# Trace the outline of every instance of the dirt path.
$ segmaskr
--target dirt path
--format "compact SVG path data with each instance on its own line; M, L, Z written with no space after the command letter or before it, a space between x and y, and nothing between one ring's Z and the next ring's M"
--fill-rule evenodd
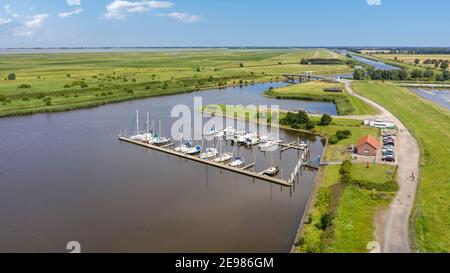
M398 148L397 153L397 162L399 167L397 181L399 185L399 189L392 203L381 218L381 221L376 221L376 230L379 231L381 250L386 253L406 253L411 251L409 237L409 218L413 205L417 187L417 179L419 176L419 158L420 150L416 140L402 123L391 113L383 107L372 101L355 93L351 86L351 82L347 80L342 80L345 84L347 91L352 95L379 109L381 113L376 117L394 121L399 129L396 143ZM411 176L414 172L415 180L413 181Z

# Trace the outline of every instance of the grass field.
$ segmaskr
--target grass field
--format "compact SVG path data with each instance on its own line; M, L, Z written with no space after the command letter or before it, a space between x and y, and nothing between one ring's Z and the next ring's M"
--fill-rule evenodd
M282 99L295 99L321 101L332 101L336 104L338 113L341 115L374 115L378 112L374 108L366 104L358 98L351 96L345 91L344 84L321 81L313 81L300 84L290 85L288 86L267 91L264 94L268 96L275 97ZM339 88L343 90L343 93L324 92L324 88Z
M340 165L335 165L322 168L320 172L322 179L321 183L315 194L315 201L314 206L310 211L297 244L296 252L307 252L356 253L362 253L367 252L366 245L375 238L374 221L377 211L388 206L392 199L392 193L388 193L375 191L366 190L353 185L344 185L339 182L339 173ZM370 165L369 169L363 164L353 164L352 170L355 179L366 179L373 183L384 183L393 177L386 177L386 172L389 168L391 174L394 167L381 165ZM333 220L331 226L323 230L319 225L324 214L333 215Z
M0 59L0 116L26 114L37 112L60 111L92 106L132 99L174 94L191 91L235 85L239 85L282 80L281 75L287 73L301 73L307 71L312 71L317 74L330 74L352 72L352 67L345 65L299 65L300 58L311 58L316 55L334 57L332 53L323 49L293 50L234 50L219 49L209 50L115 53L32 54L2 55ZM7 80L8 73L15 73L17 80ZM32 88L18 88L24 84L30 85Z
M417 195L414 215L412 220L414 241L422 252L450 252L450 204L448 200L450 193L450 119L450 112L423 99L406 89L393 84L376 82L354 82L355 91L381 104L394 114L409 128L419 141L423 149L423 159L421 171L422 181Z
M375 57L389 60L396 61L413 65L415 65L415 60L418 59L420 60L420 65L426 67L432 68L436 67L432 64L423 64L424 61L429 59L430 60L444 60L450 61L450 54L374 54Z

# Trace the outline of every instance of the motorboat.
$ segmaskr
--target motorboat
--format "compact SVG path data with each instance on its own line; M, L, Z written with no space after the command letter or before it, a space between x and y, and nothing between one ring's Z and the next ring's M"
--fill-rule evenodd
M247 146L253 146L258 144L259 142L259 138L255 136L250 136L252 137L249 137L246 139L244 144Z
M273 166L271 167L270 167L262 172L261 173L261 174L269 176L274 176L278 174L279 172L279 168L277 166Z
M216 150L218 149L212 148L207 148L204 153L200 154L200 158L203 159L210 159L215 157L220 153Z
M187 150L186 151L185 153L189 155L193 155L201 152L202 150L201 146L199 145L197 145Z
M235 158L232 162L231 161L228 165L232 167L242 167L244 165L245 161L245 159L241 157L235 157Z
M170 138L157 136L153 139L152 144L157 145L164 145L169 143L171 139Z
M281 140L270 140L264 143L259 145L259 148L262 150L267 150L271 148L280 144L281 142Z
M214 129L210 129L209 131L204 133L205 136L213 136L218 132Z
M174 150L177 152L185 153L190 150L193 146L191 141L186 141L185 143L180 146L175 148Z
M216 163L222 163L230 161L233 157L233 154L231 153L223 153L213 160Z

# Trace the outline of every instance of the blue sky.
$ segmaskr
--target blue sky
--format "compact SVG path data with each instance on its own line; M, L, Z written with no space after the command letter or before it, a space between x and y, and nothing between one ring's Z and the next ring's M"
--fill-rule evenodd
M10 47L91 46L342 46L450 46L450 1L444 0L286 0L187 0L154 1L134 0L0 0L0 48Z

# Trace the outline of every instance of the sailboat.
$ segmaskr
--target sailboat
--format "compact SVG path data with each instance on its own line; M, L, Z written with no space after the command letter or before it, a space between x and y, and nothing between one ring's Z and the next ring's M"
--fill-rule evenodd
M159 135L155 136L153 140L153 144L156 145L162 145L167 144L169 143L171 139L167 137L162 137L161 134L161 121L159 121Z
M229 162L229 166L234 167L242 167L244 165L245 161L245 159L241 157L237 156L238 157L235 157L233 161L230 164Z
M175 148L174 150L177 152L186 153L193 148L193 146L192 141L188 140L186 141L181 145L180 146Z
M268 140L268 141L264 143L259 145L259 147L262 151L267 150L274 146L278 145L283 141L279 140Z
M229 166L234 167L242 167L244 165L245 161L246 160L242 157L238 155L233 159L233 161L228 164ZM236 150L236 147L235 148ZM238 153L239 155L239 152Z
M231 153L226 153L228 152L222 153L222 149L221 140L219 142L220 151L220 155L216 158L214 160L215 163L223 163L229 161L233 158L233 154Z

